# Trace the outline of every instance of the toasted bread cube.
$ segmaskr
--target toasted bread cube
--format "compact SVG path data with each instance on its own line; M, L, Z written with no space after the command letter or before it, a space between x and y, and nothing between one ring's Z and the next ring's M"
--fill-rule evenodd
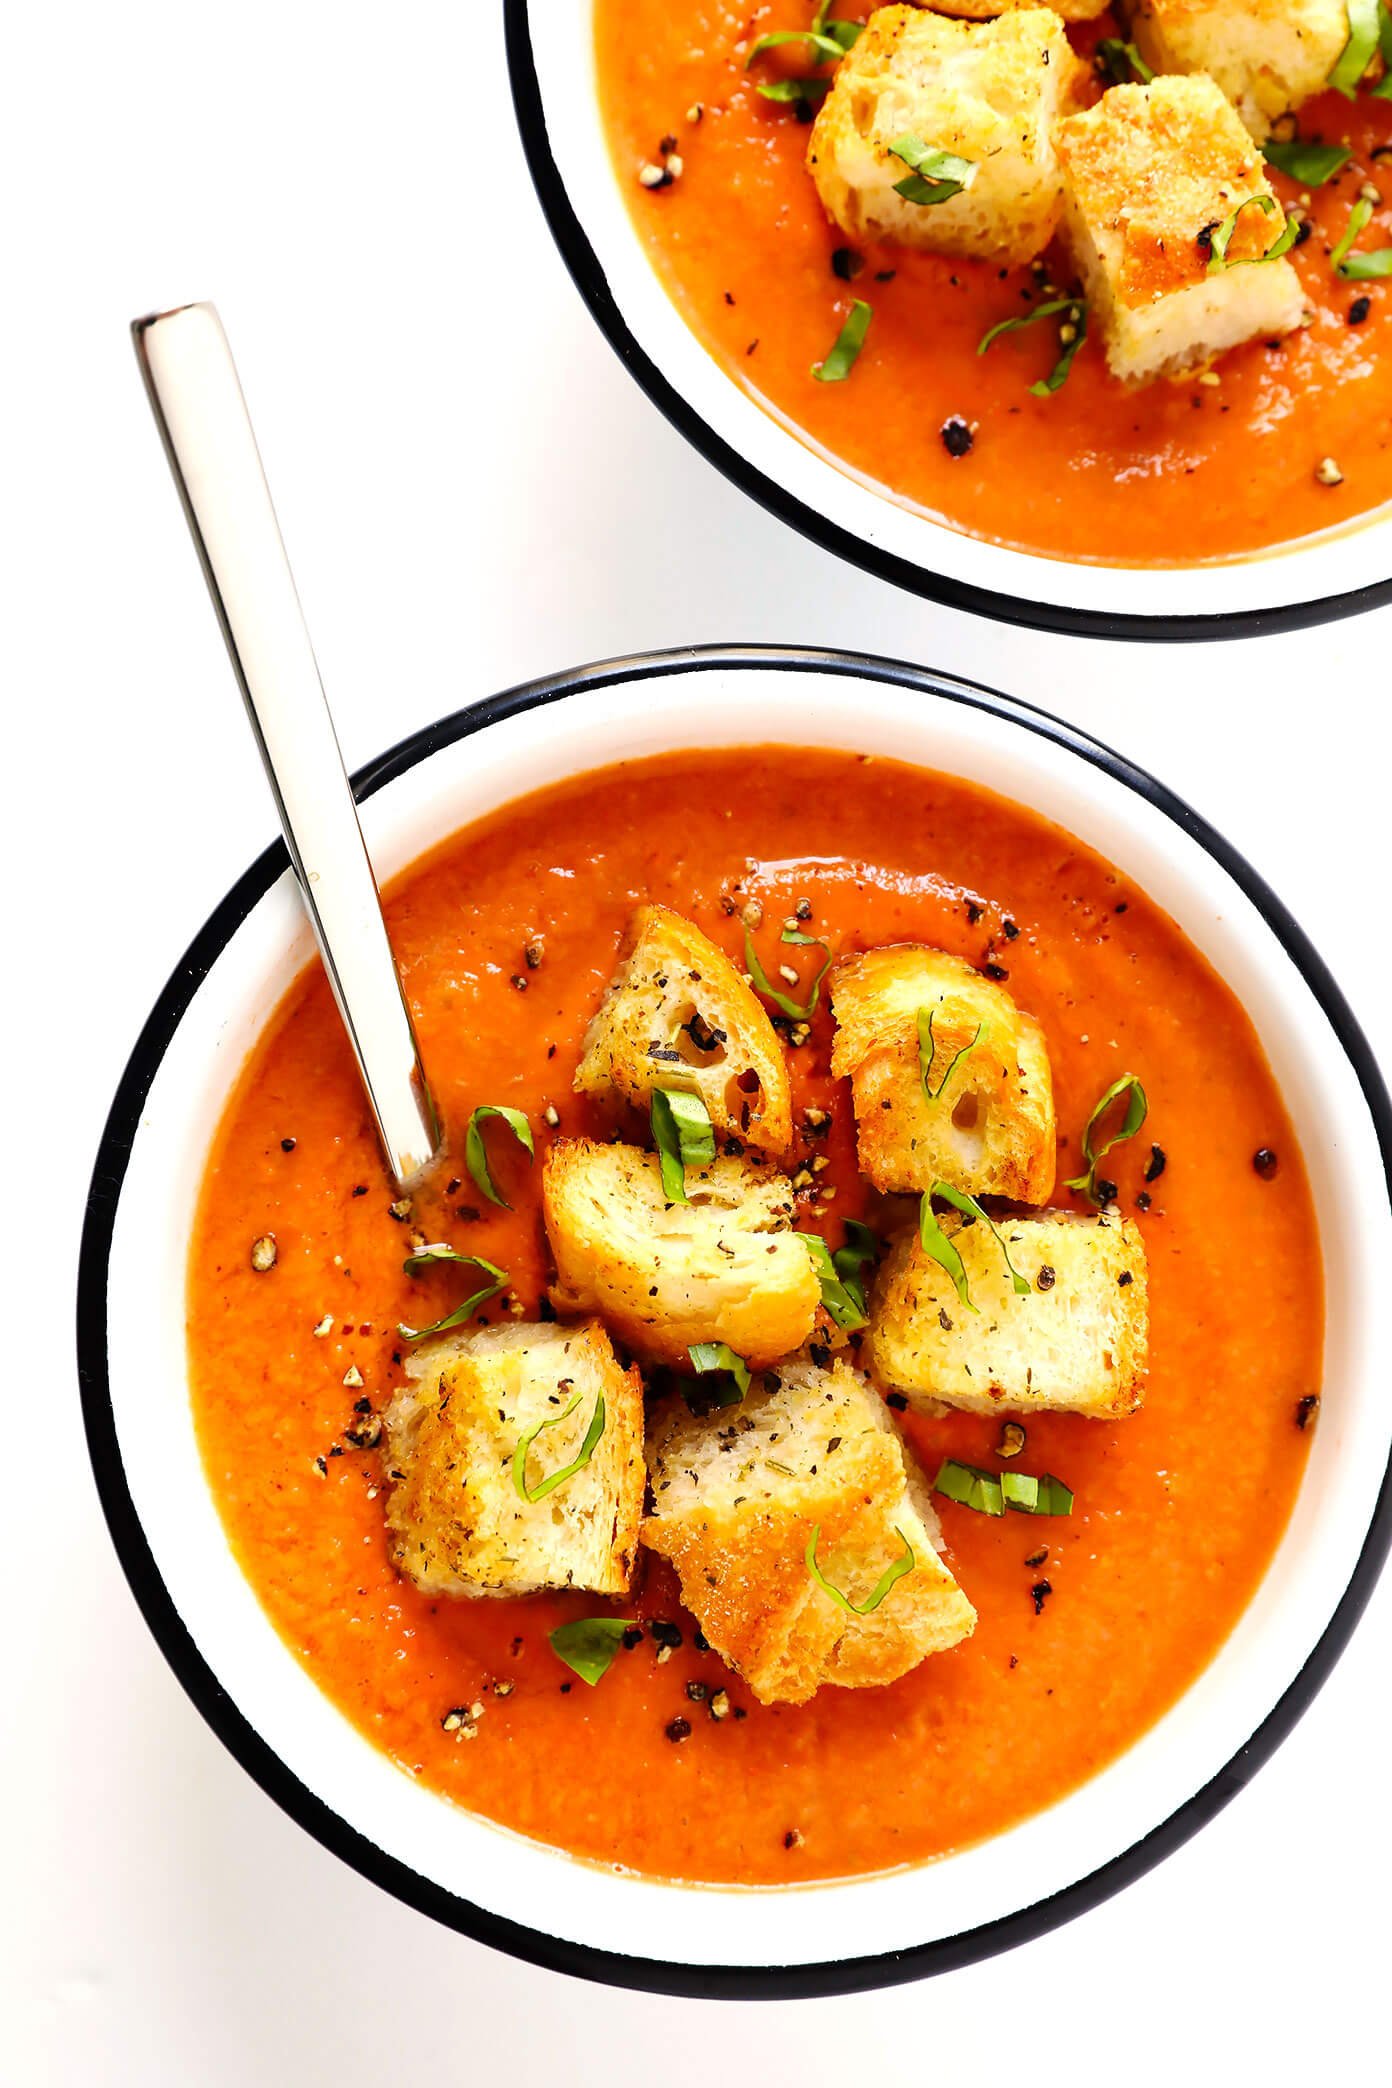
M1208 74L1233 104L1256 142L1265 141L1275 120L1323 91L1350 34L1345 0L1132 0L1131 27L1142 56L1158 74Z
M512 1324L460 1333L421 1349L406 1364L408 1383L395 1394L383 1418L390 1480L387 1521L393 1556L401 1572L427 1593L478 1597L525 1594L544 1588L575 1588L610 1594L625 1593L630 1583L644 1496L643 1387L637 1368L622 1369L603 1325L596 1320L583 1325ZM603 1430L586 1464L535 1502L522 1498L512 1468L519 1440L542 1423L527 1452L523 1475L531 1492L579 1456L601 1399L604 1403Z
M1015 9L1040 6L1042 0L914 0L914 4L941 15L967 20L986 20L1005 15ZM1064 22L1078 22L1096 19L1113 4L1113 0L1046 0L1049 6Z
M1286 259L1262 260L1284 231L1285 219L1264 172L1264 163L1231 105L1208 77L1175 76L1111 89L1093 109L1059 124L1055 135L1065 183L1064 233L1082 277L1113 375L1134 384L1202 364L1249 338L1280 336L1302 323L1303 297L1297 273ZM1211 234L1252 198L1272 199L1269 214L1256 207L1241 210L1226 251L1229 267L1209 274Z
M758 1381L740 1405L706 1421L693 1418L679 1398L665 1403L654 1418L648 1463L654 1508L643 1524L643 1542L672 1560L681 1578L683 1599L714 1649L746 1679L760 1701L801 1703L827 1682L855 1688L891 1682L924 1659L970 1635L976 1621L973 1607L937 1553L942 1538L927 1485L874 1390L842 1361L825 1370L799 1359ZM805 1556L815 1529L817 1568L851 1603L866 1604L887 1568L911 1546L914 1563L866 1616L852 1614L817 1584Z
M981 1413L1055 1410L1100 1418L1124 1416L1140 1405L1148 1342L1147 1271L1143 1241L1136 1225L1109 1208L1092 1216L1052 1210L998 1221L1014 1269L1030 1285L1026 1295L1015 1294L1000 1246L988 1225L950 1215L940 1222L961 1258L973 1307L963 1306L951 1276L925 1251L916 1231L895 1242L883 1264L872 1295L865 1358L878 1381L926 1412L940 1403Z
M755 1368L773 1362L795 1350L809 1337L820 1301L820 1286L806 1246L789 1228L795 1207L791 1184L778 1172L726 1157L686 1176L687 1204L668 1204L656 1156L625 1145L558 1140L546 1158L542 1205L558 1277L551 1296L560 1311L598 1311L625 1346L645 1360L690 1370L689 1346L723 1341Z
M1061 205L1061 184L1051 133L1054 122L1074 108L1085 70L1071 50L1059 15L1038 5L980 23L953 20L898 4L877 10L837 72L816 119L809 144L808 165L827 213L850 237L891 240L952 255L988 257L1007 265L1026 263L1041 251L1055 232ZM889 148L905 136L973 162L976 177L957 194L939 203L913 202L896 191L912 169Z
M831 970L829 995L837 1026L832 1051L832 1074L851 1077L861 1169L883 1193L924 1191L940 1180L971 1193L1040 1204L1052 1193L1057 1163L1051 1072L1042 1032L1035 1020L1018 1009L1008 992L954 956L920 945L895 945L843 959ZM920 1071L918 1020L920 1011L931 1011L934 1052L927 1093Z
M655 1087L699 1094L717 1132L736 1136L771 1157L785 1154L792 1137L790 1089L787 1065L767 1011L725 954L688 920L661 905L639 906L628 923L621 962L586 1033L573 1085L578 1092L599 1095L614 1092L646 1111Z

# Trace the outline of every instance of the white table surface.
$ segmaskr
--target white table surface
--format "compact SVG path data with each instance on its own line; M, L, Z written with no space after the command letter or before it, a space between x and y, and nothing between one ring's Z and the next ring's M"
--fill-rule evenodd
M1384 1056L1392 1042L1386 935L1388 616L1231 648L1133 648L1036 636L937 610L842 567L756 510L683 445L631 384L583 309L548 241L513 128L494 4L187 5L17 10L6 36L0 146L4 202L4 820L9 1189L2 1224L11 1368L5 1522L6 1686L0 1700L0 2079L30 2084L376 2084L384 2081L841 2082L850 2077L1090 2083L1345 2078L1384 2049L1392 1583L1382 1584L1349 1655L1277 1759L1204 1834L1119 1899L1018 1953L930 1983L841 2001L741 2006L617 1994L510 1962L395 1904L321 1850L249 1782L187 1704L135 1611L99 1515L79 1425L69 1325L83 1189L106 1106L142 1017L193 930L274 827L268 798L143 400L125 326L141 310L214 296L233 339L350 766L441 711L531 675L619 652L700 640L781 640L865 649L960 671L1047 705L1116 743L1190 797L1268 875L1318 941Z

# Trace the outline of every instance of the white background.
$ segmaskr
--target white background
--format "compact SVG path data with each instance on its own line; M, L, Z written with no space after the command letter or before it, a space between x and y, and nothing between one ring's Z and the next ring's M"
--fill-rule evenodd
M1120 1899L1026 1949L933 1983L840 2001L738 2006L616 1994L520 1966L433 1926L349 1873L278 1812L222 1751L169 1676L126 1591L88 1478L68 1332L84 1186L106 1107L141 1020L191 934L273 829L271 808L143 398L125 331L135 313L202 296L218 300L239 361L350 767L438 713L517 680L618 652L711 640L773 640L860 648L969 674L1066 714L1154 769L1229 833L1311 929L1384 1058L1392 1044L1385 932L1387 613L1327 630L1221 648L1135 648L1039 637L940 611L847 570L751 507L681 443L632 385L586 315L552 249L514 136L495 4L182 6L27 8L6 37L0 130L4 207L3 673L7 1159L3 1261L10 1364L0 1746L0 2079L17 2084L374 2084L387 2080L635 2083L907 2081L1093 2083L1346 2076L1380 2050L1386 1978L1390 1583L1380 1588L1350 1654L1278 1758L1212 1827Z

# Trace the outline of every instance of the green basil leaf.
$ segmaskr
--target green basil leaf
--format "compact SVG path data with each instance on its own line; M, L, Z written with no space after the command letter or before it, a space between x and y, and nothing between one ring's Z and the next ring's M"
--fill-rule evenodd
M1378 47L1385 69L1382 79L1370 90L1374 98L1392 99L1392 17L1385 0L1379 0L1378 14L1379 24Z
M685 1171L710 1165L716 1157L714 1134L707 1108L700 1097L683 1091L655 1089L651 1096L650 1117L652 1132L658 1152L664 1193L669 1203L688 1203L685 1185Z
M529 1504L536 1503L558 1488L587 1465L603 1435L606 1423L606 1407L603 1393L599 1395L590 1423L578 1454L572 1462L549 1475L535 1488L529 1487L526 1477L526 1461L531 1446L539 1433L567 1419L580 1403L581 1395L577 1393L561 1413L545 1418L519 1438L512 1461L512 1476L515 1489L520 1498Z
M914 134L905 134L890 143L888 150L913 170L908 177L894 184L895 192L909 201L921 205L937 205L970 187L978 171L975 162L942 149L930 146Z
M1331 264L1336 273L1342 273L1344 262L1354 242L1371 218L1372 206L1367 198L1359 197L1354 203L1344 232L1331 254Z
M864 1292L854 1278L842 1278L824 1238L818 1234L798 1232L794 1235L806 1246L821 1288L821 1302L837 1327L844 1331L853 1331L867 1324Z
M1254 205L1267 216L1279 208L1274 197L1264 194L1257 194L1243 200L1222 224L1212 230L1206 274L1220 273L1233 266L1258 264L1275 260L1291 250L1299 231L1298 221L1289 218L1275 243L1261 254L1230 262L1227 258L1227 249L1243 212Z
M760 37L752 48L744 66L747 72L768 50L794 43L807 44L817 63L836 63L844 54L846 47L838 37L814 28L806 30L785 30L770 32Z
M594 1686L603 1678L619 1649L625 1631L631 1628L634 1620L607 1616L577 1619L557 1627L549 1635L549 1642L556 1656L590 1686Z
M1350 99L1355 99L1362 78L1379 45L1379 0L1347 0L1349 32L1348 39L1328 78L1328 85Z
M1302 140L1298 137L1287 140L1269 139L1262 148L1266 161L1303 187L1313 188L1324 184L1342 169L1352 157L1349 147Z
M1331 255L1331 263L1336 273L1345 280L1378 280L1392 273L1392 247L1385 247L1362 253L1350 252L1353 244L1371 218L1374 205L1365 197L1359 197L1352 207L1345 231Z
M732 1405L749 1392L751 1377L749 1366L739 1354L723 1342L706 1342L688 1346L688 1354L693 1368L700 1375L724 1372L732 1377L737 1390L731 1397L717 1401L721 1405Z
M920 1076L925 1096L930 1102L940 1099L960 1062L986 1040L989 1034L989 1020L981 1021L971 1039L953 1055L936 1087L932 1087L930 1078L936 1051L933 1031L937 1008L918 1010L917 1026Z
M1094 1203L1098 1164L1105 1155L1117 1145L1136 1136L1146 1120L1148 1108L1144 1087L1134 1074L1124 1072L1104 1093L1090 1115L1082 1139L1083 1158L1087 1164L1085 1173L1067 1181L1064 1187L1086 1194ZM1119 1128L1099 1146L1094 1143L1094 1133L1109 1109L1124 1093L1127 1097L1125 1110Z
M873 308L862 300L853 300L849 314L831 350L823 361L812 366L811 374L818 382L838 382L847 379L861 351L873 316Z
M815 33L832 37L840 44L844 51L852 48L862 32L861 24L853 22L828 19L832 0L820 0L812 21L811 28Z
M945 1459L941 1465L934 1481L934 1491L962 1505L992 1517L1002 1517L1005 1511L1001 1477L989 1472L954 1459Z
M399 1323L397 1331L408 1342L417 1343L468 1321L481 1306L504 1289L509 1281L508 1273L481 1256L461 1253L444 1243L432 1243L414 1251L403 1263L404 1272L414 1276L439 1263L451 1263L475 1268L492 1279L488 1285L478 1290L456 1309L432 1325L416 1328Z
M1046 377L1038 380L1030 386L1031 395L1043 397L1056 393L1067 380L1073 361L1086 338L1088 315L1088 306L1084 303L1079 307L1076 319L1070 318L1065 320L1060 330L1061 340L1064 328L1073 327L1071 338L1063 342L1060 354L1053 368Z
M772 984L755 950L750 932L747 926L744 931L745 945L745 966L758 993L774 1002L781 1012L794 1021L809 1021L819 1002L822 982L831 963L831 953L825 942L796 930L784 929L781 939L784 943L816 947L824 950L824 961L814 977L805 1003L797 1003L786 993Z
M896 1525L894 1531L904 1545L904 1551L886 1570L864 1603L856 1604L829 1581L818 1565L816 1551L820 1533L820 1524L813 1527L804 1556L807 1569L816 1584L850 1614L863 1617L869 1615L879 1607L895 1584L916 1565L916 1556L909 1541Z
M1032 395L1045 396L1058 391L1067 379L1073 361L1086 336L1088 309L1085 301L1075 296L1048 300L992 326L978 343L977 354L985 354L995 341L1003 335L1026 328L1038 321L1057 314L1065 315L1061 321L1061 353L1048 376L1035 382L1030 388ZM1062 341L1062 329L1071 328L1070 338Z
M529 1160L534 1158L534 1141L528 1118L523 1112L502 1106L480 1105L471 1114L466 1132L465 1153L467 1169L476 1186L487 1199L503 1209L512 1208L496 1187L490 1168L481 1127L486 1120L495 1119L504 1122L528 1154Z
M983 1222L991 1232L999 1246L1015 1295L1029 1295L1031 1286L1014 1268L1001 1232L976 1199L940 1180L933 1184L929 1195L951 1203L962 1214Z
M953 1241L943 1231L932 1209L932 1193L924 1193L920 1201L919 1235L924 1251L945 1270L955 1287L960 1301L965 1308L975 1313L978 1309L971 1297L967 1278L960 1254Z
M1059 1516L1071 1514L1074 1496L1064 1484L1051 1474L1031 1475L1011 1470L1000 1474L1000 1486L1005 1507L1019 1512L1040 1516Z
M1077 309L1081 315L1083 301L1069 297L1061 297L1036 305L1017 315L1008 318L992 326L978 343L977 354L985 354L998 337L1030 326L1038 321L1055 314Z
M831 83L823 78L788 78L757 84L756 90L764 99L781 104L821 102Z
M835 1271L845 1284L859 1286L858 1280L863 1269L878 1262L884 1243L871 1227L859 1221L848 1219L845 1223L845 1242L832 1256Z
M1096 46L1094 57L1097 68L1109 85L1133 83L1149 84L1155 79L1155 73L1141 56L1135 44L1115 38L1104 38Z

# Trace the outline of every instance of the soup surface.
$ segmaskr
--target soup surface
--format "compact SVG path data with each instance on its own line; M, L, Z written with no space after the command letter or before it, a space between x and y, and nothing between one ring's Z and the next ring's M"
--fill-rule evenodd
M975 536L1061 558L1121 564L1204 562L1283 543L1344 523L1392 498L1392 284L1341 280L1329 259L1361 190L1381 195L1359 249L1392 242L1392 102L1327 94L1300 110L1300 136L1350 144L1353 158L1336 178L1311 191L1270 169L1282 206L1300 205L1314 229L1294 253L1312 323L1282 341L1250 343L1221 358L1212 371L1129 390L1108 376L1099 341L1086 339L1061 390L1039 399L1029 391L1059 355L1053 324L1045 322L976 352L987 330L1041 296L1032 272L887 246L860 248L865 265L850 283L833 273L832 255L849 243L825 217L804 163L809 133L793 109L764 99L744 59L759 34L807 25L813 10L801 0L595 0L598 80L614 166L639 233L664 285L703 344L739 386L812 445L904 502ZM874 309L866 344L845 383L819 383L810 374L835 341L855 297ZM673 140L682 172L670 186L646 190L637 176ZM1119 31L1111 17L1069 29L1080 53ZM967 455L950 454L941 430L956 417L975 430ZM1049 249L1050 279L1068 289L1075 281L1065 254ZM1332 457L1343 483L1323 484L1316 470ZM869 10L844 5L835 13L860 20ZM806 70L800 46L786 67Z
M762 903L767 947L801 899L833 952L917 938L1006 971L1011 994L1044 1025L1059 1106L1061 1183L1097 1098L1123 1070L1142 1078L1151 1107L1142 1135L1107 1156L1122 1210L1140 1215L1150 1266L1152 1366L1144 1409L1116 1423L1047 1415L1029 1418L1029 1466L1060 1476L1077 1496L1070 1518L992 1520L940 1499L949 1563L980 1614L975 1635L884 1689L824 1689L804 1707L764 1707L697 1641L666 1564L644 1553L629 1603L573 1594L487 1601L427 1599L387 1558L381 1452L352 1443L402 1380L399 1322L434 1320L465 1296L457 1268L413 1279L401 1267L414 1231L484 1254L510 1272L510 1296L534 1319L549 1274L535 1169L508 1140L495 1165L512 1212L484 1204L458 1163L410 1211L394 1204L333 1002L317 964L295 982L251 1057L217 1134L190 1249L188 1303L192 1395L207 1472L237 1558L286 1642L347 1717L410 1773L473 1811L585 1857L671 1877L766 1884L859 1873L930 1858L993 1834L1063 1795L1136 1739L1210 1660L1246 1604L1283 1530L1306 1460L1300 1403L1318 1390L1324 1308L1311 1198L1289 1121L1245 1012L1166 916L1098 856L1031 813L971 785L890 762L779 747L682 755L610 768L513 804L416 863L387 893L388 918L440 1105L455 1139L483 1101L527 1111L538 1143L603 1127L570 1087L580 1043L634 904L649 897L679 909L738 957L741 907ZM844 1218L872 1214L856 1171L848 1085L829 1078L830 1017L822 1000L805 1044L790 1051L796 1121L810 1104L832 1112L828 1133L798 1136L798 1155L827 1154L795 1221L839 1244ZM649 1626L592 1689L557 1661L546 1635L565 1618L609 1612ZM999 1421L959 1414L904 1422L930 1478L944 1454L993 1465ZM732 1715L717 1720L690 1683L728 1692ZM250 1249L270 1232L277 1259L258 1272Z

